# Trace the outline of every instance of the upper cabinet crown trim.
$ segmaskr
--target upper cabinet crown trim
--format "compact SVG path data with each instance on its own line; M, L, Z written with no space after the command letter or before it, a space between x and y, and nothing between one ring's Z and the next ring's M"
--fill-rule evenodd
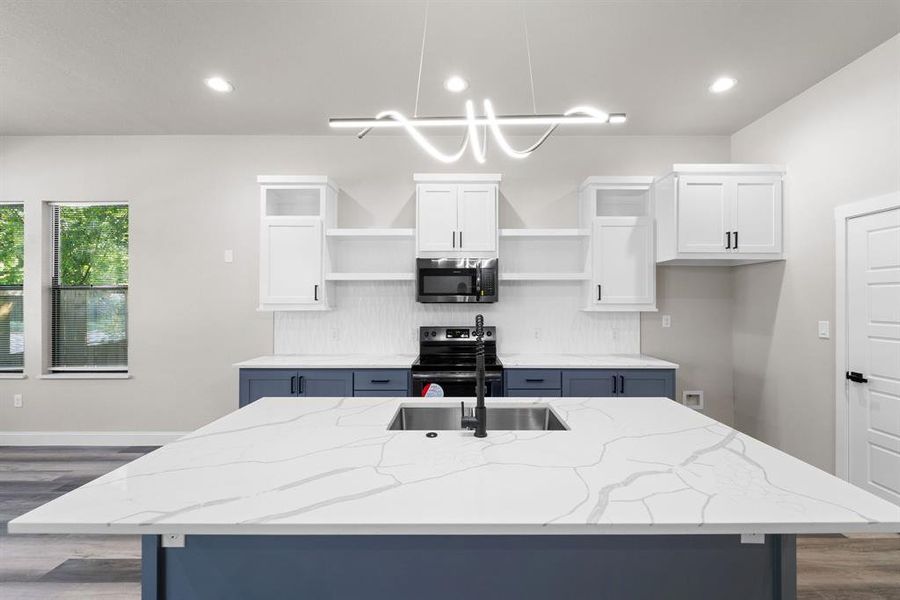
M500 183L502 176L498 173L491 174L487 173L414 173L414 182L439 182L462 183L478 182L479 183Z
M602 188L608 186L612 189L648 189L654 181L654 177L650 176L591 176L584 180L579 187L579 191L589 187Z
M673 165L672 172L665 175L666 176L673 173L710 174L771 174L775 173L783 175L786 171L786 167L782 165L770 164L732 163L708 164L691 164L679 163Z
M334 180L326 176L290 175L259 175L257 178L257 183L262 185L273 184L295 184L318 185L323 185L338 190L338 185Z

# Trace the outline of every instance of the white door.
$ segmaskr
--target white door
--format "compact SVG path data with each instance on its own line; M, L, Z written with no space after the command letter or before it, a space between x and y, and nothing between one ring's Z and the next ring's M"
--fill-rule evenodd
M593 220L592 257L594 280L592 295L594 304L645 304L652 305L655 301L655 256L653 248L653 223L650 217L600 217Z
M900 209L849 219L847 233L847 264L848 370L859 373L867 382L847 381L849 398L850 482L900 505Z
M458 247L466 251L481 251L492 252L496 250L497 222L497 215L496 186L489 184L459 184L458 189L459 223L458 232Z
M261 242L260 303L264 305L281 304L315 304L320 302L323 296L321 282L322 265L321 252L322 227L321 220L314 218L281 218L264 218L262 223Z
M780 253L782 249L782 184L780 178L766 177L734 177L732 181L732 198L730 226L733 233L732 249L739 253Z
M678 251L688 253L709 253L726 252L726 239L729 197L727 178L708 176L680 176L678 184L677 208L678 212L677 221Z
M417 225L418 247L419 251L457 251L459 246L457 226L458 219L457 210L457 186L453 184L419 184L417 191Z

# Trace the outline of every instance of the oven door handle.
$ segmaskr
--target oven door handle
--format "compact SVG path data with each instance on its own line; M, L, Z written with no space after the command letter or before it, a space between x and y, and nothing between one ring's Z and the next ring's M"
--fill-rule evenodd
M422 372L412 374L412 379L417 380L472 381L476 380L474 372ZM496 381L502 379L502 373L485 373L485 381Z
M475 271L476 276L475 279L475 287L474 292L476 301L480 301L482 294L482 271L481 267L477 267Z

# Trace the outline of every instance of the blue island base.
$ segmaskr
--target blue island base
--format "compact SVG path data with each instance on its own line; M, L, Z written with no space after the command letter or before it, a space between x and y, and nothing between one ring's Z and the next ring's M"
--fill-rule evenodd
M187 535L184 548L161 548L160 536L143 536L142 600L322 599L456 600L462 598L501 600L589 599L594 600L692 600L730 598L745 600L794 600L796 596L796 547L793 535L766 535L764 544L742 543L739 535L564 535L363 535L319 536Z

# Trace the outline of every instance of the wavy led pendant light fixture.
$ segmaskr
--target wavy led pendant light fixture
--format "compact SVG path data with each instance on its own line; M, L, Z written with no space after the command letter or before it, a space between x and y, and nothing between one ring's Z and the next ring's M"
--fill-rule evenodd
M626 119L625 113L610 114L590 106L576 106L561 114L537 114L527 21L523 13L524 28L534 114L528 115L497 115L489 98L483 101L483 115L476 117L473 100L467 100L465 104L466 116L451 116L417 117L418 104L428 18L428 4L426 4L415 105L413 117L408 117L396 110L386 110L379 113L373 118L329 118L329 127L361 129L357 135L360 140L373 129L402 128L421 148L438 161L449 164L460 160L469 146L477 163L485 163L486 157L488 131L502 151L511 158L524 159L538 149L560 125L622 124ZM458 150L453 153L446 153L437 148L420 130L429 128L465 128L465 135ZM501 130L501 126L547 126L547 130L530 146L521 150L512 148Z

